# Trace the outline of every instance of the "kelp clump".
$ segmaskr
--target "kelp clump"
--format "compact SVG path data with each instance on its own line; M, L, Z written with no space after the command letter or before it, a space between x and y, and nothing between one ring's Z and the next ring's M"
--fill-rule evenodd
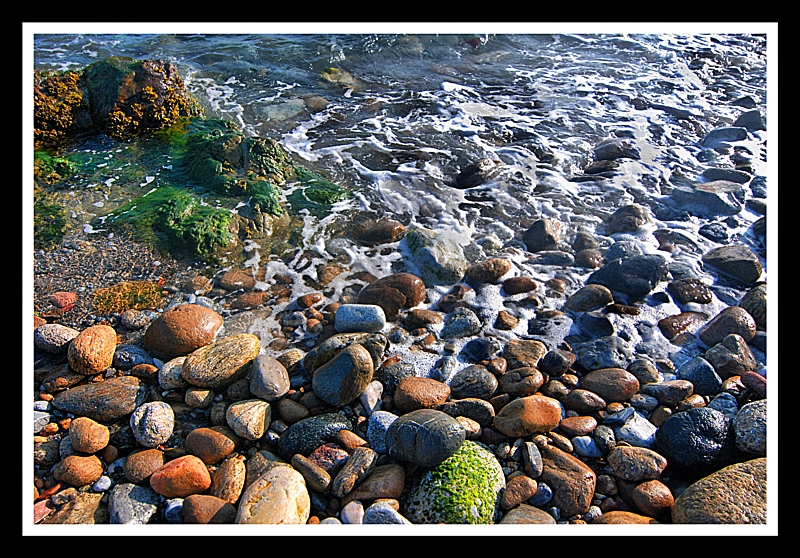
M90 65L81 72L69 71L62 72L46 71L34 73L34 144L36 148L45 147L58 148L75 137L101 132L116 140L123 141L171 126L182 117L203 115L200 106L185 90L183 81L173 63L157 60L140 60L124 57L110 57Z

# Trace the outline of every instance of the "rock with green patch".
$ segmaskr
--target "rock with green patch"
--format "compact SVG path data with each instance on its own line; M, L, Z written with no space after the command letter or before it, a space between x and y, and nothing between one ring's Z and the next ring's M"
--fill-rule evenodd
M481 443L466 440L455 453L437 466L418 475L412 484L405 502L405 516L415 524L494 524L499 517L499 504L502 491L505 487L505 478L501 465L491 451Z

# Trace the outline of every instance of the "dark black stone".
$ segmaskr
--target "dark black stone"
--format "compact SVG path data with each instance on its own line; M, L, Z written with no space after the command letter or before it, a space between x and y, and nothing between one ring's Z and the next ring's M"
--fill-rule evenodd
M444 412L432 409L419 409L401 416L390 425L386 435L386 445L388 453L391 458L429 468L435 467L456 452L466 438L466 433L463 426L454 418Z
M667 268L666 258L658 254L644 254L613 260L591 274L585 284L600 284L614 291L636 297L643 297L650 293L665 276Z
M328 413L309 417L293 424L286 430L279 440L277 450L280 457L288 461L294 455L299 453L306 457L317 448L325 443L332 441L336 434L342 430L349 430L353 428L351 421L341 414L337 413Z

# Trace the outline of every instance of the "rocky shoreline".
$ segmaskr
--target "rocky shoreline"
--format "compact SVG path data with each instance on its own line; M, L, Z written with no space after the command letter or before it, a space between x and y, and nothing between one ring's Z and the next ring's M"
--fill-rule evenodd
M657 252L613 258L585 235L573 241L574 264L591 271L583 285L567 285L555 279L544 284L524 274L521 261L565 258L545 242L558 234L546 219L529 227L523 238L528 251L513 249L450 270L435 267L449 260L415 259L416 267L379 277L351 269L346 255L303 277L303 257L293 259L296 275L260 275L252 269L225 269L211 278L184 269L157 283L164 298L151 309L132 309L103 316L76 312L77 285L38 282L33 354L34 422L34 524L485 524L766 525L766 286L759 258L743 244L730 244L701 255L704 264L747 294L730 304L720 300L703 280L678 275ZM418 249L401 223L378 222L361 237L382 250ZM623 234L648 227L641 206L627 206L613 216ZM678 350L671 360L640 353L628 340L637 327L644 345L670 343ZM662 252L677 253L679 239L656 235ZM674 303L681 311L655 321L651 309ZM520 331L520 315L532 316ZM577 323L584 336L569 335Z

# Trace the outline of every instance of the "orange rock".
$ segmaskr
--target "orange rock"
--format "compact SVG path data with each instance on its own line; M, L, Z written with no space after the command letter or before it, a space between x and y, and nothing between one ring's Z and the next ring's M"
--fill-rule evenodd
M101 477L103 473L103 467L98 457L93 455L89 456L70 455L57 464L53 471L53 477L58 481L76 487L81 487L92 483Z
M211 485L211 477L206 465L199 457L192 455L185 455L167 463L155 471L150 478L150 485L157 493L167 498L186 497L190 495L204 493Z
M73 339L69 346L67 355L70 368L75 372L86 375L92 375L100 373L112 365L114 353L117 345L117 338L116 331L110 326L101 324L86 328Z

